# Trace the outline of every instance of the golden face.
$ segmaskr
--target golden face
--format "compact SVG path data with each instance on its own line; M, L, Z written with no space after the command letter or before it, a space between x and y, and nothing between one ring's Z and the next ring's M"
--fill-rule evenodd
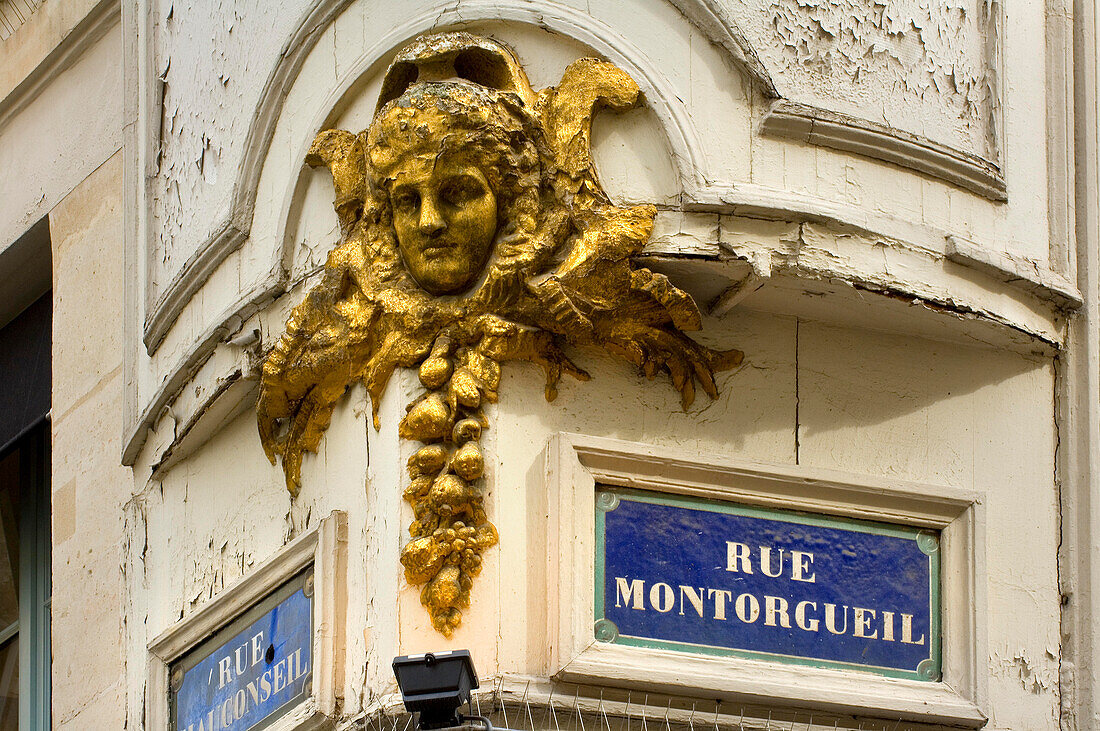
M468 289L482 272L491 252L497 227L497 204L495 194L481 169L463 156L451 154L439 157L409 156L399 163L390 181L389 190L399 251L407 271L423 289L434 295L458 294Z

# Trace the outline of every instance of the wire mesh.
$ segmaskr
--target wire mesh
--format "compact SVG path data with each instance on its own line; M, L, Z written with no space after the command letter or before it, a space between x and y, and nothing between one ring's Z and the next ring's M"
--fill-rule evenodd
M484 684L461 713L488 717L496 730L531 731L932 731L941 727L894 718L865 718L805 710L768 708L760 705L742 705L725 701L662 695L638 691L530 681L499 680ZM415 720L410 714L379 709L359 721L361 731L417 731ZM476 724L471 724L470 729L481 728Z

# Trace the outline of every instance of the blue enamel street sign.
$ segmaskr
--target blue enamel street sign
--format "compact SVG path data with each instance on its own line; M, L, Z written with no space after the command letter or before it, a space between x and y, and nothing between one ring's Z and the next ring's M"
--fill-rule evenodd
M595 637L601 641L706 654L738 656L806 665L863 670L889 676L929 680L940 679L940 610L938 533L916 528L768 509L680 496L600 487L596 497L597 515Z
M313 665L312 575L302 574L286 584L180 660L170 668L170 706L173 731L254 731L265 728L310 695Z

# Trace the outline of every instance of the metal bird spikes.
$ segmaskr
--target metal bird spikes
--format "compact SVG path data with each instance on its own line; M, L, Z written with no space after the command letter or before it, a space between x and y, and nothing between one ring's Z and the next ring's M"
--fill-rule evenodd
M583 381L590 377L566 356L564 346L596 346L635 365L651 377L666 371L687 409L699 384L712 399L717 396L713 373L740 364L742 352L708 350L684 334L700 328L700 314L692 298L662 276L632 262L650 237L656 211L652 205L615 207L601 188L590 154L590 122L596 109L627 110L637 103L640 89L628 75L610 63L586 57L570 64L558 86L534 93L512 52L498 43L462 32L423 37L401 51L387 72L376 114L366 132L327 130L317 136L305 162L331 170L342 235L318 283L289 316L285 333L264 360L257 413L260 438L271 462L281 456L288 491L297 496L303 453L316 451L338 401L351 384L362 381L371 397L375 429L379 428L378 402L395 368L417 368L426 392L411 404L399 427L400 437L423 444L407 464L411 481L403 493L415 515L401 559L408 582L423 586L421 597L437 630L448 636L460 622L484 554L499 538L483 507L481 434L489 425L482 406L497 399L502 363L525 360L545 369L545 398L552 401L563 373Z

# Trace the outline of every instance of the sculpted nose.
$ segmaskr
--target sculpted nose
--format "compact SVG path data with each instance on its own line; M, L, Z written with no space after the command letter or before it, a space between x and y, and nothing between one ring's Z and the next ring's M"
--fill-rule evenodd
M427 236L435 236L442 232L446 227L446 223L439 211L435 200L425 196L421 204L419 227L421 233Z

